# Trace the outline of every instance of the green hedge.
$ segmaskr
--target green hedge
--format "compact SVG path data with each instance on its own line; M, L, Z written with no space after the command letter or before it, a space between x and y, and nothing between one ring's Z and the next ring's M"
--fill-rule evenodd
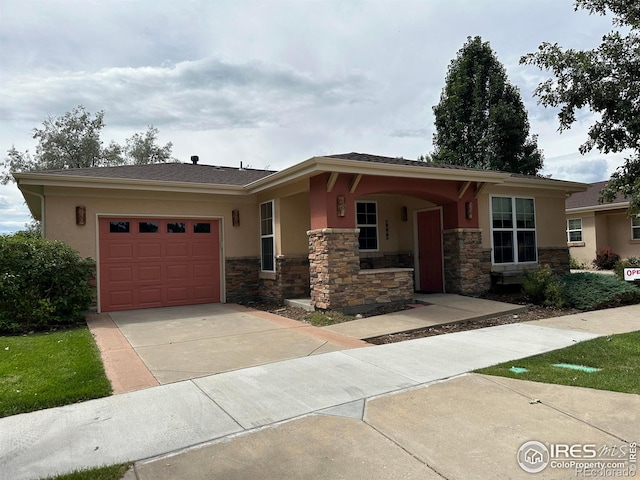
M614 275L591 273L578 273L568 274L558 277L553 275L549 267L546 265L526 274L523 286L523 290L528 299L533 303L555 308L571 307L583 310L595 310L623 305L640 303L640 289Z
M61 242L44 240L37 234L23 232L12 235L0 235L0 332L13 333L47 330L60 326L76 324L81 321L93 298L93 290L90 285L90 279L95 271L95 262L91 259L82 259L73 249Z

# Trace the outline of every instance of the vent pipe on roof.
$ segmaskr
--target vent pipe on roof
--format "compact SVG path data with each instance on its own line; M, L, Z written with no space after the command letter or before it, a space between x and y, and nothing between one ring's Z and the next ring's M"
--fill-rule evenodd
M242 172L243 168L243 163L241 160L240 165L239 171L240 169Z
M193 155L195 156L191 156L191 160L194 165L196 165L197 164L199 160L199 156Z

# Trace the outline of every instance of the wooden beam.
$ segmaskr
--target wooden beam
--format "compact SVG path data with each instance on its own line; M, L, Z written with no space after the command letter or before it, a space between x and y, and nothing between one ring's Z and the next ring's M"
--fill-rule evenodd
M350 193L355 193L355 191L363 175L361 174L357 174L352 180L350 186Z
M458 199L462 198L471 184L471 181L468 181L463 184L463 185L459 190L458 195Z
M486 182L479 182L476 185L476 189L475 196L476 200L480 194L487 184Z
M339 175L339 173L337 172L332 172L329 179L327 183L327 192L331 192L336 182Z

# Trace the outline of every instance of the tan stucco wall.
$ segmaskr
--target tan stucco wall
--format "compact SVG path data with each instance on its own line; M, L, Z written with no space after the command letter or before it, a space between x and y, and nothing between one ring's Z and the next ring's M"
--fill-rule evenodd
M538 248L557 247L566 247L565 193L549 190L525 188L518 188L499 186L492 186L483 190L478 199L479 226L483 232L482 240L484 248L491 248L490 196L500 196L530 198L534 198L536 222L536 239Z
M566 218L582 218L584 246L570 244L570 252L573 258L586 265L590 266L595 258L598 250L609 247L622 258L640 257L640 240L632 240L631 220L623 209L613 211L589 212L578 214L569 214Z
M359 201L373 201L377 202L378 214L378 229L379 253L413 252L414 248L414 213L419 210L423 210L435 206L431 203L420 199L406 196L384 195L367 195L356 199ZM403 221L401 217L401 211L402 207L407 207L407 221ZM387 236L387 224L388 226L388 239Z
M278 215L276 217L276 230L280 233L277 237L279 241L277 248L277 253L287 256L306 256L309 252L309 244L307 234L310 227L309 193L305 192L278 199L279 207ZM284 224L280 221L284 219Z
M571 219L581 218L582 220L583 236L582 234L583 242L574 242L568 243L571 257L577 261L577 262L586 266L590 266L595 257L596 247L596 218L592 212L579 215L567 215L566 218Z
M127 215L168 217L222 217L224 250L227 257L257 256L259 252L259 243L257 231L258 221L258 210L255 196L241 196L237 197L173 192L152 192L128 190L95 190L53 187L46 187L45 234L47 238L63 241L79 252L82 256L96 258L97 247L96 240L97 235L96 220L98 215L110 216ZM86 226L75 225L75 207L80 205L86 206ZM236 227L232 226L232 210L237 208L240 213L240 226Z

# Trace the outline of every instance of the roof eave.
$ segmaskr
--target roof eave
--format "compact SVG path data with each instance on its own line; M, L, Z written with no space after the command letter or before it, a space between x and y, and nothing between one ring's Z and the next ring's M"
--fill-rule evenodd
M90 177L71 175L61 175L30 172L13 174L19 185L37 185L61 187L71 187L80 188L84 187L112 189L159 191L235 195L243 195L247 193L246 187L239 185L209 184L200 183L131 179Z
M623 203L607 204L603 204L587 206L570 208L565 209L566 214L585 213L594 212L623 209L629 209L629 202L621 202Z
M583 183L537 177L527 178L510 176L505 185L518 187L537 188L561 191L568 193L574 193L583 192L590 188L588 184Z
M425 179L459 181L472 181L490 183L502 183L511 177L509 173L484 170L451 169L438 167L403 165L340 159L320 156L312 158L281 171L251 183L246 186L250 192L258 192L320 173L331 172L350 174L362 174L378 176L407 177Z

